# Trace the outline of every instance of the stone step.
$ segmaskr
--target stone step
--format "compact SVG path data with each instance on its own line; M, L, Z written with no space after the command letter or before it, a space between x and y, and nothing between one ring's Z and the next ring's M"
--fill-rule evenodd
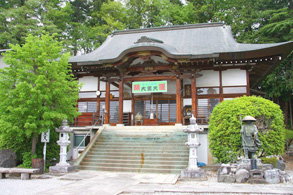
M188 152L184 153L162 153L148 152L148 151L141 153L142 152L135 152L131 153L127 152L119 152L121 153L113 152L108 152L102 151L96 152L91 150L91 151L88 153L92 155L109 156L119 156L117 155L124 156L141 156L142 153L145 156L145 157L152 156L171 157L188 157Z
M185 151L189 149L184 145L183 144L179 145L171 145L167 144L163 145L151 144L147 145L139 144L118 144L118 143L114 145L110 145L96 144L92 147L95 149L131 149L142 149L140 150L149 149L166 150L174 149L179 150L183 150Z
M180 129L172 127L165 127L161 129L157 127L127 127L117 128L107 127L102 132L94 144L80 164L78 168L86 170L113 171L138 172L161 173L174 173L178 174L188 166L188 159L189 151L185 144L187 141L187 135Z
M120 159L96 158L86 157L88 158L85 158L82 164L85 163L92 163L90 162L99 163L104 163L121 164L119 163L128 164L140 164L143 160L144 164L152 165L161 164L159 165L173 164L185 166L187 166L188 162L188 159L184 159L166 160L159 159L157 160L144 158L130 159Z
M182 149L174 149L174 147L164 148L153 148L149 147L145 148L135 148L137 147L129 148L111 148L113 147L107 148L99 148L99 147L92 148L91 152L107 152L111 153L115 152L120 153L172 153L170 154L175 153L173 154L180 153L188 153L188 150Z
M186 148L185 143L187 142L187 138L186 140L181 140L169 142L163 141L149 142L131 141L132 142L127 141L109 140L96 140L98 141L94 144L97 145L119 145L123 144L131 146L132 145L136 145L147 146L152 145L163 146L168 145L181 146L185 146Z
M185 142L181 142L165 143L149 143L143 142L145 143L139 142L120 142L116 141L118 142L98 142L93 145L93 147L101 147L105 148L112 147L126 147L130 148L135 147L142 147L140 148L147 147L158 147L156 148L163 147L167 147L184 148L188 148L185 144Z
M123 172L129 172L146 173L157 173L174 174L180 174L182 170L183 169L167 169L149 168L132 168L122 167L124 168L118 167L100 167L90 166L80 165L78 168L78 169L83 170L91 170L106 171Z
M181 139L177 139L159 138L152 138L154 137L149 138L145 138L139 137L141 138L127 137L118 137L112 138L114 137L109 138L101 137L100 140L108 140L106 141L113 142L128 142L133 143L137 142L144 143L177 143L183 143L187 142L187 138ZM104 141L100 141L102 142Z
M141 155L133 156L117 155L109 156L105 156L94 154L89 154L85 157L84 161L85 160L90 158L94 160L105 159L111 160L115 159L120 160L141 160ZM144 159L146 160L161 161L188 161L188 156L182 157L172 157L168 156L164 157L160 156L155 156L151 155L147 156L144 155Z
M81 165L89 166L102 167L113 167L128 168L132 168L136 169L143 168L148 168L165 169L184 169L188 166L186 165L170 164L144 164L144 161L142 161L140 162L135 164L133 163L124 163L120 162L114 163L106 163L88 162L82 162Z

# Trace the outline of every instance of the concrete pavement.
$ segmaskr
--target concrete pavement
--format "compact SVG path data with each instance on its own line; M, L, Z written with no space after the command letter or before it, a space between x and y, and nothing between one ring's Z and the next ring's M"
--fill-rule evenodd
M60 187L41 192L41 194L50 195L85 194L111 195L118 194L170 194L174 195L179 194L293 194L293 181L281 184L234 184L218 183L216 180L216 176L215 172L207 172L208 180L206 181L178 181L179 175L169 174L149 174L127 173L107 172L85 171L78 171L80 172L70 173L58 178L61 180L70 180L74 182ZM292 170L289 174L293 175Z
M136 173L114 172L84 171L75 172L66 174L60 176L47 174L38 176L34 176L31 180L21 180L18 178L0 180L0 194L9 195L22 195L31 194L54 195L80 195L84 194L89 195L107 195L126 194L137 195L148 194L165 195L169 194L176 195L199 194L272 194L293 194L293 180L287 183L277 184L235 184L217 183L216 172L207 171L206 173L208 180L206 181L202 181L178 180L179 175L169 174L142 174ZM293 170L287 172L293 177Z

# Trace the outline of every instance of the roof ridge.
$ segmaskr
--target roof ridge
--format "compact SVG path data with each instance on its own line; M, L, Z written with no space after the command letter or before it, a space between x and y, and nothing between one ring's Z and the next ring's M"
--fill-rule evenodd
M167 26L155 27L151 28L133 29L124 30L114 31L112 34L113 37L115 35L128 34L138 33L147 32L166 31L171 30L177 30L188 29L199 28L216 27L223 26L226 24L219 22L215 22L213 23L203 23L193 24L181 25Z

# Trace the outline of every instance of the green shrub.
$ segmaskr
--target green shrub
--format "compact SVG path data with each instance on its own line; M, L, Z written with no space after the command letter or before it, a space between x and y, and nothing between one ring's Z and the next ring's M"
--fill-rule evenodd
M31 168L32 166L32 158L36 158L37 156L36 154L32 156L30 152L25 152L23 155L23 163L18 166L19 167L27 168Z
M276 157L271 158L267 158L263 157L264 158L261 158L263 164L271 164L275 167L273 168L276 168L278 162Z
M287 128L285 132L286 136L286 139L291 140L293 139L293 130L288 129Z
M243 153L241 142L241 137L240 132L241 128L240 115L243 118L248 115L252 116L256 118L256 125L259 131L259 138L263 145L259 149L259 156L265 156L279 154L283 154L285 137L283 115L279 106L271 101L260 97L250 96L251 97L244 96L242 97L224 101L215 107L211 115L209 125L209 145L211 152L218 162L222 162L224 163L236 161Z

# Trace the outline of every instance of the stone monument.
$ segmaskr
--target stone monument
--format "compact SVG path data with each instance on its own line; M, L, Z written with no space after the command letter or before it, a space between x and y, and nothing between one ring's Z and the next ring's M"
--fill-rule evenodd
M258 130L254 122L257 120L251 116L245 116L242 121L244 123L241 127L241 132L240 130L242 141L242 147L244 151L244 158L236 163L232 164L230 163L226 164L222 164L218 171L218 175L217 176L218 182L235 183L235 182L239 183L243 183L247 182L249 183L268 184L266 183L273 184L283 182L287 182L291 180L290 175L283 171L278 169L273 169L273 164L262 164L261 159L257 159L255 154L257 151L259 146L263 145L258 138Z
M252 159L256 158L254 156L256 152L258 149L258 147L262 145L259 139L258 138L258 130L255 124L253 123L257 120L253 117L251 116L247 116L242 119L242 122L246 123L244 124L243 124L240 132L241 134L242 141L242 145L246 159Z
M59 127L54 130L59 133L59 139L57 142L57 143L60 147L60 162L55 165L57 166L53 166L49 167L49 171L55 173L64 173L72 171L76 168L75 167L66 162L67 154L67 147L70 143L68 134L72 132L73 131L67 124L67 120L63 120L62 122L62 126Z
M188 142L184 143L189 147L189 164L186 170L181 171L181 177L184 178L205 178L205 174L204 170L203 170L197 166L197 148L201 145L199 142L199 137L198 133L203 131L203 129L198 127L198 126L196 123L196 117L195 119L193 115L192 116L190 119L190 124L187 128L183 130L186 133L188 133Z

